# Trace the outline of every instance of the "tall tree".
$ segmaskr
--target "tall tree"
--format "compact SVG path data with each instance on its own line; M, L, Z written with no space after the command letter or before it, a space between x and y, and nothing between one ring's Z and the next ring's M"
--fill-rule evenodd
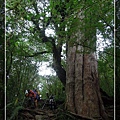
M66 97L67 95L66 105L68 110L74 113L85 116L97 119L102 117L104 119L108 119L107 115L105 112L101 98L100 91L98 74L97 61L95 53L96 47L96 28L95 24L99 21L94 17L93 19L93 16L96 16L95 13L87 8L88 9L83 9L79 10L78 14L76 17L76 21L80 20L79 21L79 23L82 23L82 28L81 25L80 25L75 32L71 35L71 39L74 39L74 41L72 45L71 42L72 40L68 42L68 48L67 61L66 88ZM89 2L85 2L84 1L83 6L89 7ZM76 25L74 23L74 21L72 26L74 25ZM95 4L94 2L93 0L93 4Z

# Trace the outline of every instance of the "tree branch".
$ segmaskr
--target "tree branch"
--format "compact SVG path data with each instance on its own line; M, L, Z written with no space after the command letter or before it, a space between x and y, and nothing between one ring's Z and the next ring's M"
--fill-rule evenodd
M38 52L34 53L31 55L25 55L25 57L34 57L42 54L49 53L51 52L45 51L41 51L43 52Z
M99 15L99 16L107 26L109 26L113 33L114 35L114 26L110 25L104 18Z

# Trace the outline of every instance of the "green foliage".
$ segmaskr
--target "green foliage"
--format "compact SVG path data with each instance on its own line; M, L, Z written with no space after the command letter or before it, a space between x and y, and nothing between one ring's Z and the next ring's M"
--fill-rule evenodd
M5 74L4 70L5 66L4 68L4 59L5 61L4 56L4 49L5 45L4 47L5 32L5 8L4 1L2 0L0 0L0 4L1 2L0 7L0 119L3 120L4 118L4 94L5 96L4 91L4 84L5 86L4 77L4 72Z
M33 82L34 83L38 76L38 66L36 62L32 62L35 60L33 58L25 57L25 54L27 57L28 53L27 51L29 51L29 54L31 54L28 48L29 47L27 42L23 42L20 38L18 39L16 39L16 35L13 35L11 38L11 35L7 34L7 37L9 41L7 41L7 59L6 63L7 65L6 69L7 75L6 82L7 86L6 91L7 89L7 97L9 97L9 99L7 99L7 104L12 103L13 103L13 105L9 105L11 106L6 109L9 110L8 115L9 117L11 113L12 114L14 115L12 117L18 113L12 113L19 109L15 108L23 104L24 94L26 89L32 89L34 86Z
M114 53L114 48L112 47L108 48L107 47L104 51L99 54L98 64L98 68L100 79L100 85L103 90L110 96L114 96L114 55L113 57Z
M20 110L24 108L21 106L19 106L15 108L12 115L11 116L9 120L12 120L17 117L19 109ZM17 120L17 119L16 118L16 120Z
M65 99L65 94L64 87L57 77L55 76L47 76L43 77L40 77L41 84L42 88L40 89L42 89L40 93L41 93L43 99L47 97L46 94L47 92L49 95L49 97L52 93L54 95L56 100L59 100L64 101Z
M16 119L17 120L17 117L19 110L23 109L22 102L21 100L20 102L20 98L18 103L18 97L15 101L14 99L13 102L9 103L6 105L7 119L11 120Z

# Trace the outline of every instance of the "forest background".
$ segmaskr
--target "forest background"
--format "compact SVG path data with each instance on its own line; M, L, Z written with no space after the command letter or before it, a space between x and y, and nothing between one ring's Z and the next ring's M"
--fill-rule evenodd
M67 43L71 34L75 34L75 31L78 30L78 26L82 25L81 30L87 29L89 32L85 33L87 37L91 37L93 33L91 29L89 31L89 22L86 21L91 21L91 27L95 28L96 34L96 38L91 42L96 42L96 49L92 49L92 44L87 45L82 43L81 46L88 48L96 53L98 65L98 70L100 83L100 87L109 97L114 97L114 3L112 0L104 1L105 0L94 2L96 1L91 0L84 2L77 0L67 2L67 1L52 1L47 0L35 1L28 1L21 0L17 1L13 0L7 0L6 3L6 88L7 104L6 108L8 112L9 110L7 117L10 118L14 115L15 111L19 110L22 105L24 101L24 94L26 89L32 89L36 88L40 90L42 97L45 98L46 91L55 95L56 99L65 101L64 82L60 80L62 76L59 73L58 68L62 67L63 75L66 70L67 63L66 61ZM117 30L115 38L116 38L116 71L116 88L118 101L119 101L120 95L119 68L119 42L119 6L119 1L116 1L116 30ZM47 65L55 70L52 71L57 73L46 76L40 75L40 69L44 63L50 63ZM81 8L87 17L84 19L85 25L82 22L80 23L77 18L78 12ZM4 88L2 80L0 85L2 91ZM4 63L1 59L2 66L1 70L4 70ZM76 41L71 38L71 45ZM3 81L4 75L4 71L1 74L2 79ZM0 103L4 103L4 99L0 99L1 101ZM3 104L0 104L1 108L3 108ZM55 56L56 50L58 57ZM1 56L4 56L4 53L2 52ZM2 97L4 92L1 91ZM4 39L4 36L0 36L3 38L0 40ZM1 35L3 35L4 31L0 31L3 33ZM103 49L97 49L103 47ZM54 42L53 37L55 40ZM56 59L60 58L59 60Z

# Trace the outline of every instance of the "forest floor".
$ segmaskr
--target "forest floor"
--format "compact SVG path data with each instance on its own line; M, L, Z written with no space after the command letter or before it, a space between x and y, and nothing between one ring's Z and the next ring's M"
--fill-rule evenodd
M64 112L64 114L63 113L62 109L61 111L57 109L56 110L44 109L37 108L35 109L31 109L25 108L24 110L23 108L19 114L19 120L64 120L68 120L68 119L66 119L66 116L63 117L63 115L64 115L66 114L69 118L69 120L89 120L93 120L89 118L84 118L83 116L79 116L79 118L77 119L77 115L76 117L68 115L68 114ZM113 109L111 108L112 109L107 109L107 113L109 114L110 120L113 120Z
M55 120L56 116L55 118L56 112L48 109L49 110L45 109L39 109L41 108L32 109L24 108L26 109L22 109L19 115L22 117L18 119L23 120L21 119L26 120Z
M73 114L68 113L63 107L64 105L62 104L56 107L58 108L56 109L51 110L48 105L45 105L43 109L42 108L44 104L42 104L42 107L40 104L38 108L25 108L19 111L18 118L18 120L93 120L90 118L84 118L84 116L77 116ZM114 106L109 104L105 106L106 112L109 116L110 120L113 120L114 116ZM104 101L108 103L111 101L107 102L109 101Z

